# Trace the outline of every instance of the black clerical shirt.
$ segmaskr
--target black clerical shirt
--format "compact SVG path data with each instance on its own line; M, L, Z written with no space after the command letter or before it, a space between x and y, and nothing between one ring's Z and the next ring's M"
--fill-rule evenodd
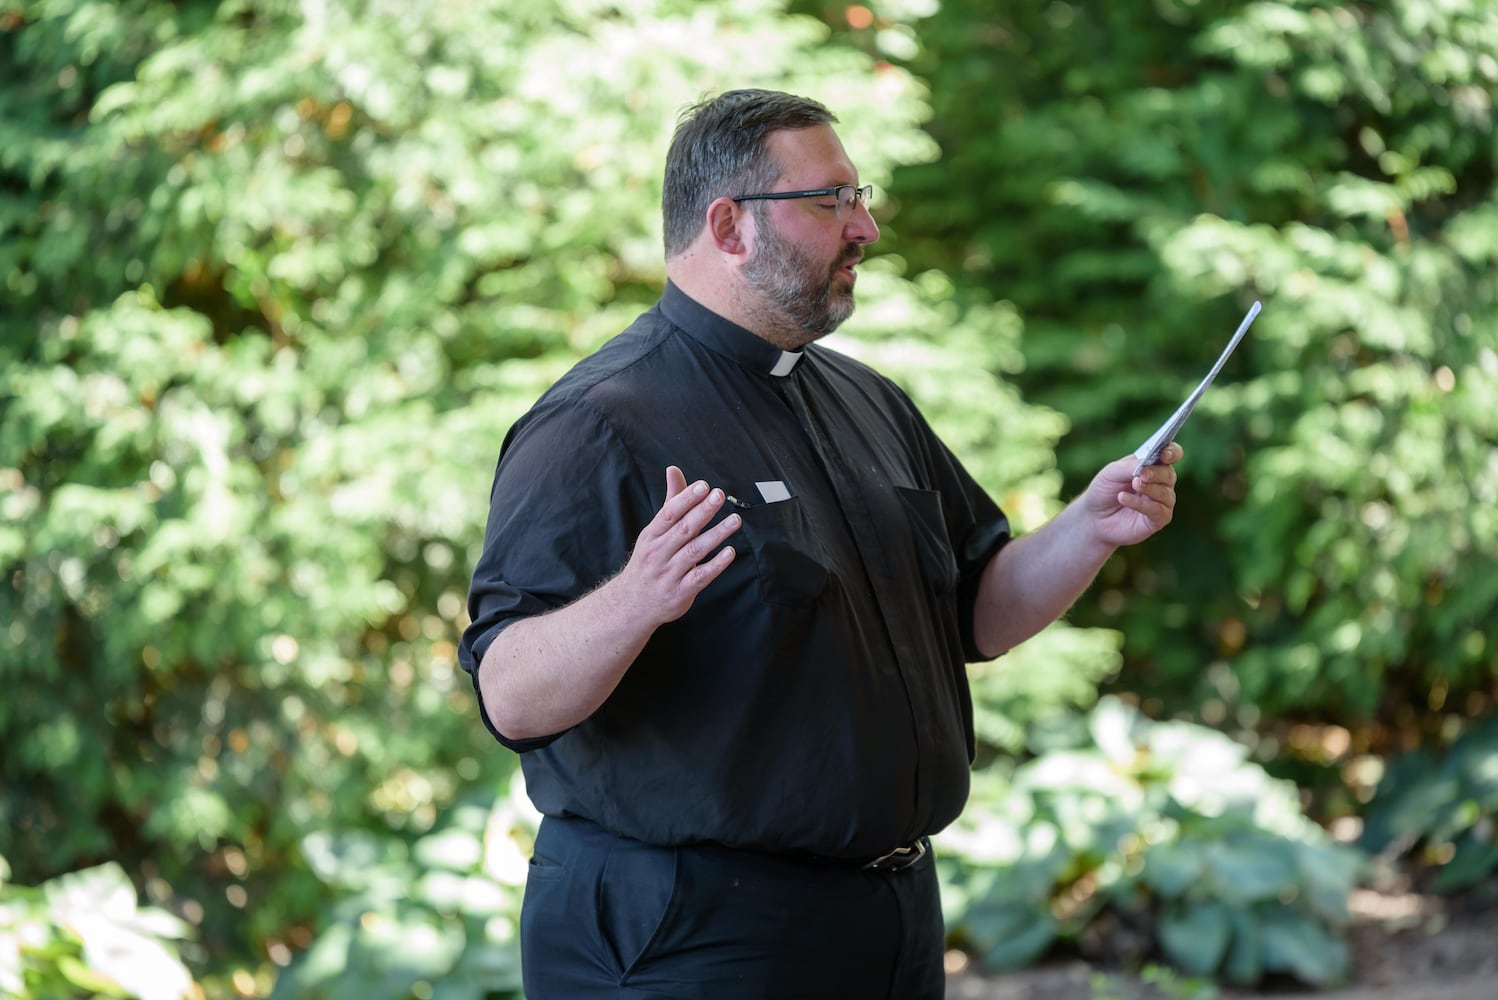
M572 729L541 739L513 741L487 724L502 743L521 752L528 792L542 813L580 815L624 836L660 845L707 842L770 852L866 860L941 829L960 813L967 795L974 736L965 662L975 658L972 611L981 570L1009 536L1008 522L891 380L820 344L791 355L710 311L670 284L657 305L559 381L512 427L500 452L483 552L474 572L460 662L473 676L494 636L511 623L576 601L622 568L638 535L665 501L664 469L672 464L734 497L718 516L739 512L744 525L729 539L738 556L683 617L658 629L603 706Z

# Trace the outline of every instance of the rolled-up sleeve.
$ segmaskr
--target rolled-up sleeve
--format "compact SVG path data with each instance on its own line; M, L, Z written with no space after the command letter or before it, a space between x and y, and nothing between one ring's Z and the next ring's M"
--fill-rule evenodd
M502 744L520 753L550 744L560 733L528 740L511 739L495 729L478 684L479 667L493 641L513 623L566 606L600 585L624 566L636 538L654 512L646 480L633 455L608 422L583 400L565 396L545 399L513 426L502 446L492 488L483 549L474 569L468 600L470 621L459 642L459 662L471 676L483 723Z

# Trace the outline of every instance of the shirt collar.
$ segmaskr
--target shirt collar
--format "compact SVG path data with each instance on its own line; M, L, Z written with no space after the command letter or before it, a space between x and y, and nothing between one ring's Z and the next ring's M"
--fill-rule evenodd
M750 331L717 314L693 299L668 280L660 301L660 307L664 315L676 326L710 349L735 360L754 371L777 377L784 377L790 374L805 352L785 352Z

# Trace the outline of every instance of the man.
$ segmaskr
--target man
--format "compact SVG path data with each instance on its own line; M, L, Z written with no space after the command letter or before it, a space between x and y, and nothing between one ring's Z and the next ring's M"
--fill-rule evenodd
M814 342L849 317L862 248L879 238L856 173L822 104L785 94L753 90L728 92L684 114L668 152L663 199L668 285L658 305L556 383L507 434L496 473L484 550L475 571L461 651L490 731L522 756L528 791L543 815L522 909L522 961L528 997L917 998L943 995L943 928L929 838L961 812L974 743L965 662L999 655L1062 615L1117 546L1143 540L1171 520L1178 446L1135 478L1132 457L1105 466L1084 495L1038 531L1012 540L1006 520L890 380Z

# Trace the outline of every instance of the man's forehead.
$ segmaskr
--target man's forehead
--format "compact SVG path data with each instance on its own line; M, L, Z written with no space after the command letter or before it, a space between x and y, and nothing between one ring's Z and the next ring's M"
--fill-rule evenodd
M812 177L821 178L807 183L853 182L856 172L835 130L829 125L817 125L799 129L786 129L773 132L768 138L768 145L785 177L807 179Z

